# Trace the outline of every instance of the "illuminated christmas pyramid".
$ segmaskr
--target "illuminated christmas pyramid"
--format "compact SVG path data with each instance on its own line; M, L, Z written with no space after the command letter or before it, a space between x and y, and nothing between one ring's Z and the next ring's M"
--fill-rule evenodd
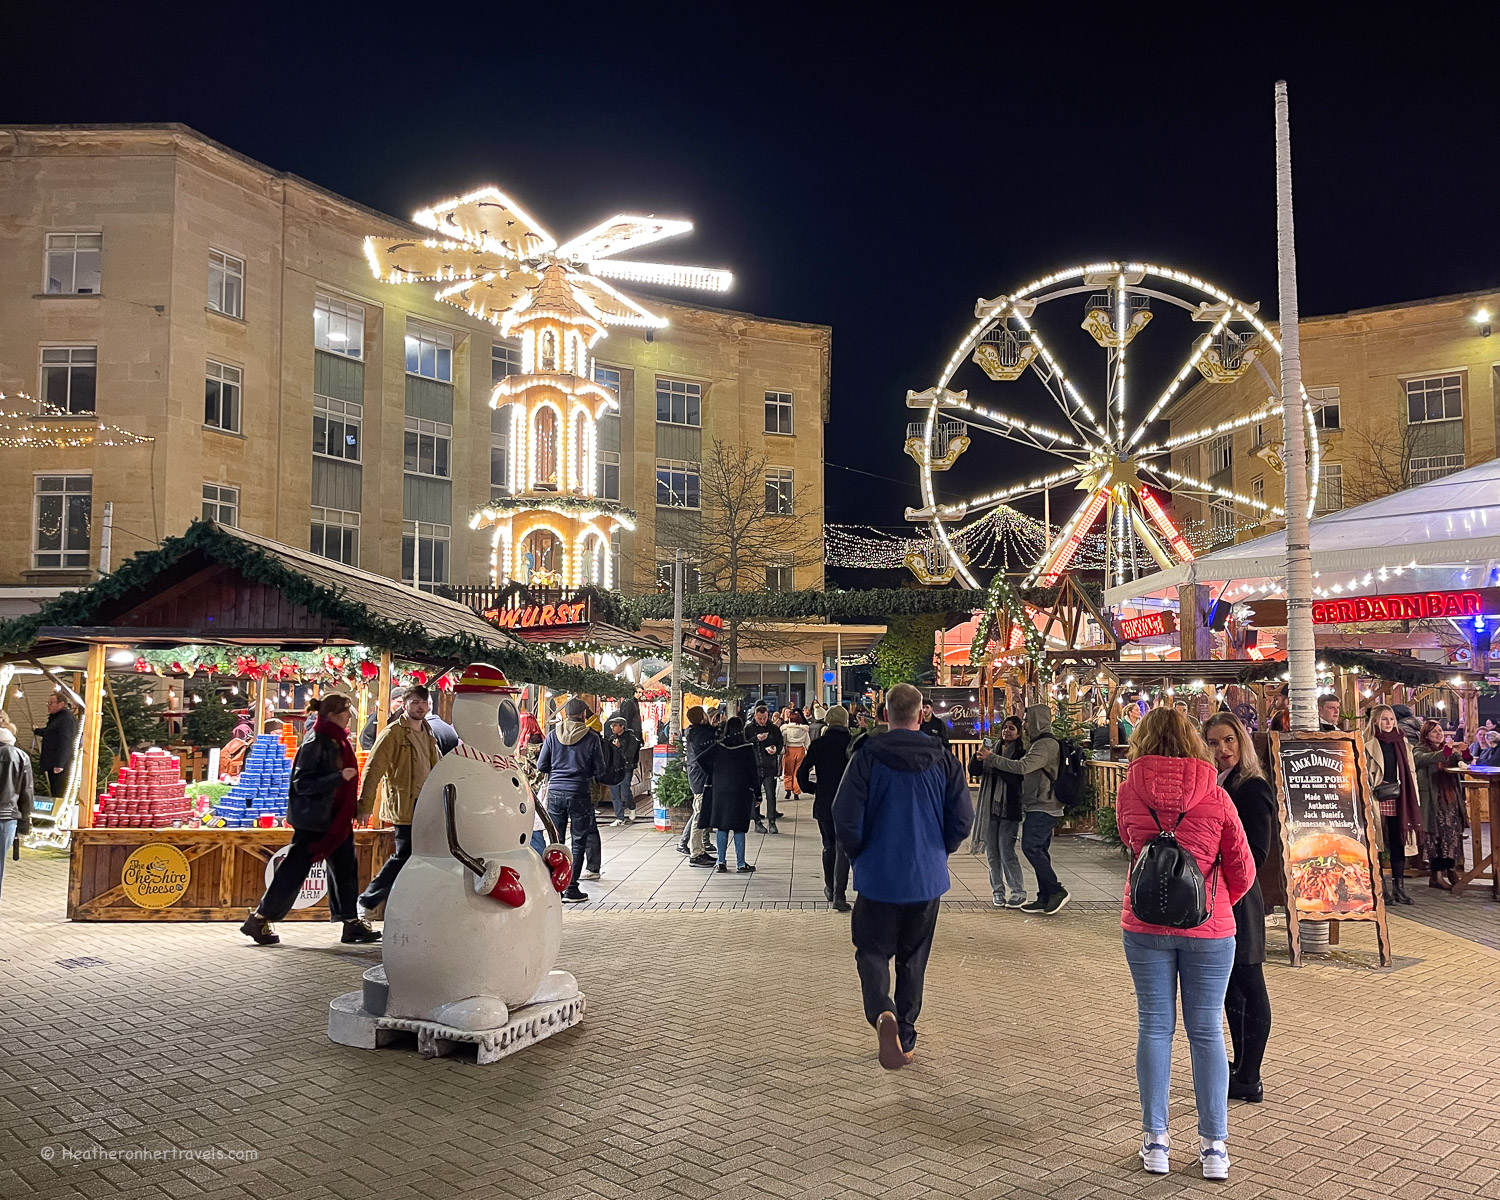
M616 260L614 255L690 231L690 222L618 215L562 245L501 192L487 188L416 213L413 222L435 233L430 239L368 237L365 252L375 277L392 284L438 283L437 296L521 340L521 370L495 385L491 407L510 406L509 467L510 495L473 514L471 527L492 529L491 577L496 586L515 580L537 587L614 586L618 570L610 545L613 531L634 529L634 513L597 495L597 421L619 405L616 395L593 379L591 352L610 327L663 328L668 323L610 285L606 278L724 291L732 280L729 272L703 268Z

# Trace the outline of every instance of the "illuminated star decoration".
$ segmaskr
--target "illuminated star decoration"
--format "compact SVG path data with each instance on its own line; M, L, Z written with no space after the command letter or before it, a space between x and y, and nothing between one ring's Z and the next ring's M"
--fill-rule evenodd
M416 212L412 222L433 232L430 238L368 236L364 241L366 256L374 277L388 283L437 283L436 297L498 326L504 336L533 305L544 276L559 270L577 305L591 318L590 349L607 327L662 328L669 323L612 286L607 280L691 288L715 292L727 291L733 280L729 270L621 260L614 256L692 231L690 221L626 215L615 216L562 244L497 188L486 187Z
M1047 489L1071 485L1085 495L1037 558L1023 586L1056 584L1102 515L1113 584L1135 574L1140 551L1160 569L1192 561L1195 551L1169 516L1157 493L1202 496L1212 500L1216 525L1235 526L1235 509L1247 510L1261 520L1285 516L1278 506L1172 469L1171 454L1280 417L1279 382L1264 360L1280 355L1280 344L1258 315L1258 304L1245 304L1198 277L1168 267L1141 263L1101 262L1066 269L1037 279L1011 294L976 302L975 322L948 361L937 386L907 393L907 405L924 415L907 429L906 449L919 466L923 506L906 510L907 519L930 526L933 560L912 568L924 581L943 582L957 575L970 587L979 587L961 542L962 529L948 526ZM1132 429L1127 423L1127 347L1150 324L1153 301L1176 306L1207 327L1169 383ZM956 503L939 502L932 473L948 469L970 441L970 431L990 434L1064 459L1063 469ZM1267 398L1253 413L1154 443L1145 434L1194 373L1213 384L1232 382L1254 368L1266 384ZM1033 321L1040 304L1085 295L1083 327L1105 352L1104 405L1096 412L1067 373ZM968 359L994 382L1012 382L1032 372L1061 411L1062 428L1051 428L1001 412L948 386ZM1315 507L1320 454L1314 410L1303 391L1310 458L1309 516Z

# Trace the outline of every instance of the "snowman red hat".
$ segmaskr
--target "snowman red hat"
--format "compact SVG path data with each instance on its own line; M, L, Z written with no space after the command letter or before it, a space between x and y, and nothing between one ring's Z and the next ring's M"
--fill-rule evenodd
M456 695L519 695L522 689L511 685L502 671L495 667L484 664L471 664L466 669L454 689Z

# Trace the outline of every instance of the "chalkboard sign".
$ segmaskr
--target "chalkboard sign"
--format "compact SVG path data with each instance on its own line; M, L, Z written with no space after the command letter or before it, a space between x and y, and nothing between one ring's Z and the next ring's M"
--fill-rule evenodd
M1289 938L1293 966L1301 963L1298 921L1375 920L1381 963L1389 966L1391 961L1375 834L1377 820L1367 788L1359 735L1336 732L1270 734L1273 781L1278 795L1284 879L1286 887Z

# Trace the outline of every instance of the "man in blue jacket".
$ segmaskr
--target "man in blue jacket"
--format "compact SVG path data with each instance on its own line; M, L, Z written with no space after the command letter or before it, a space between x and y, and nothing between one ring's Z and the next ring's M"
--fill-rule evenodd
M570 820L572 825L573 878L561 899L574 902L586 901L589 896L578 887L579 874L584 870L591 836L597 834L595 809L591 798L590 783L605 772L602 739L586 723L589 713L584 701L575 697L566 702L563 720L546 736L537 761L536 771L547 776L547 809L560 841L565 836Z
M921 1009L925 971L942 896L950 887L947 859L968 836L975 818L967 781L958 760L937 739L919 731L923 698L918 688L901 683L885 698L889 732L860 739L842 779L832 807L836 835L852 864L857 897L852 918L852 934L866 1017L878 1033L880 1065L893 1070L911 1061L916 1040L915 1023ZM890 997L890 958L896 962L895 998Z

